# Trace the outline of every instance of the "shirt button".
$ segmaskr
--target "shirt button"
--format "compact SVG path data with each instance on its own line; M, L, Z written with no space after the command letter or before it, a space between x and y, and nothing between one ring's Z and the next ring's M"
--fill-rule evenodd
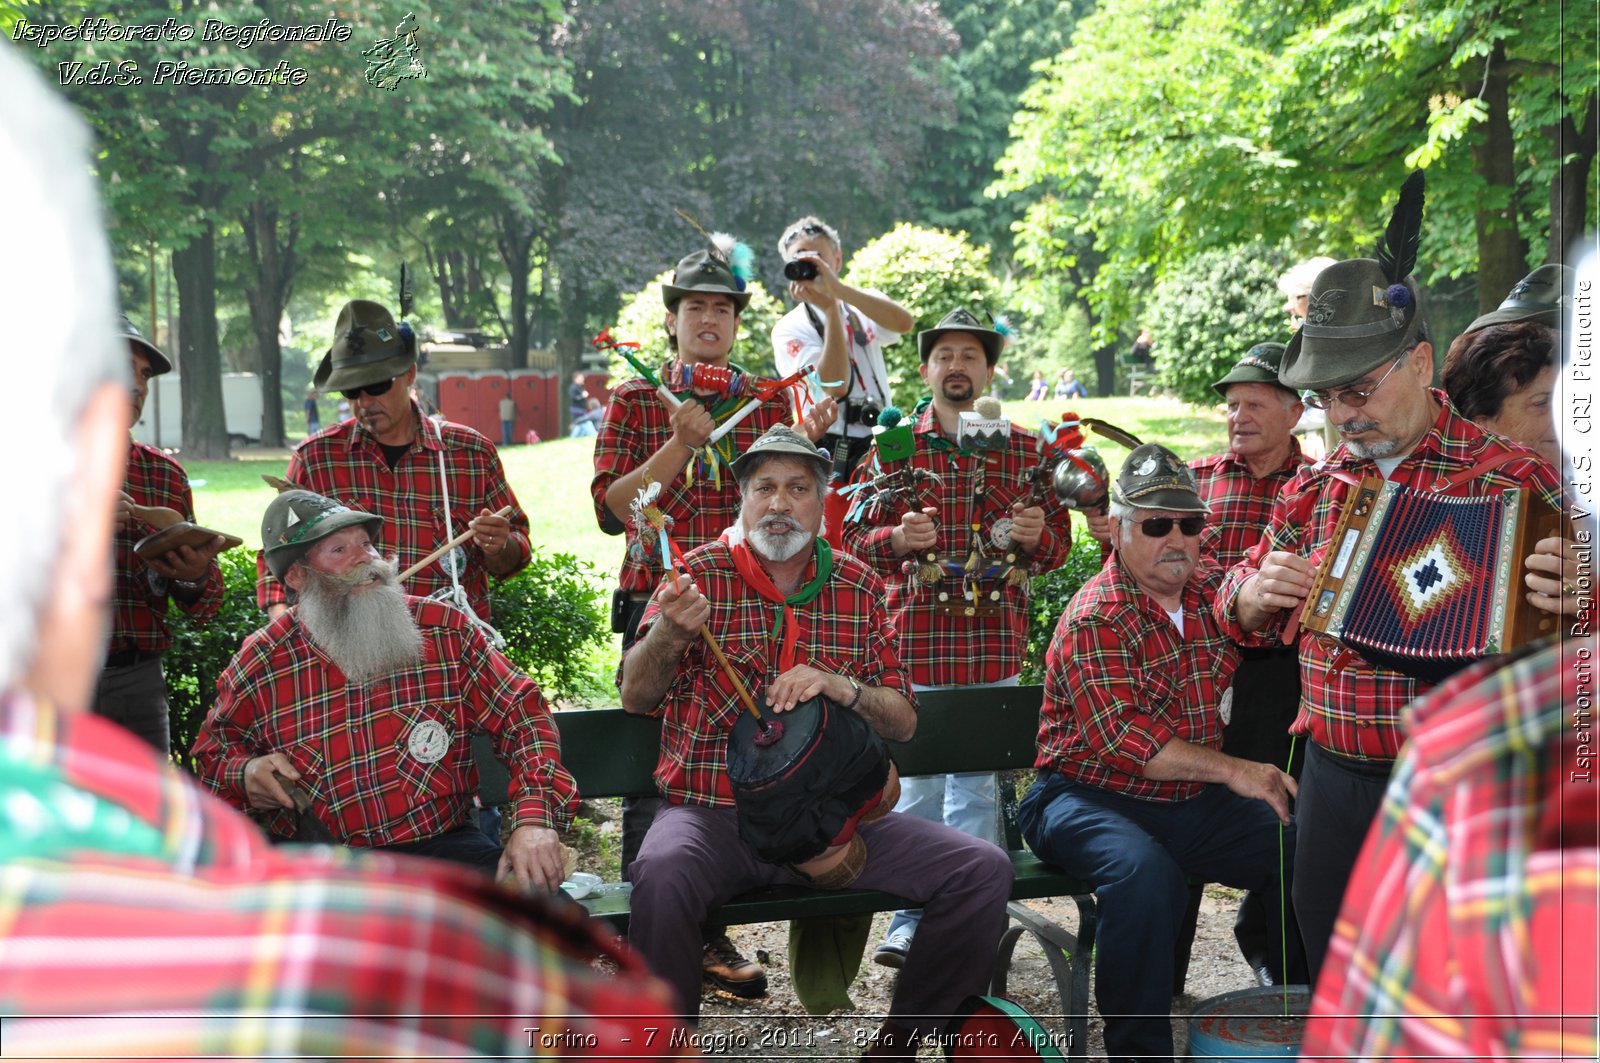
M1357 719L1355 722L1358 727L1368 727L1372 726L1372 721L1365 719Z

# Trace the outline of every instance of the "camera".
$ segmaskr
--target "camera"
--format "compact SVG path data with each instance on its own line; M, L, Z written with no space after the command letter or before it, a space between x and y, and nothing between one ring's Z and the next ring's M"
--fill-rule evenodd
M851 403L849 420L851 423L869 426L875 426L883 409L879 405L869 399Z
M783 268L784 276L790 281L805 281L815 279L819 272L817 264L812 258L798 257L786 261Z

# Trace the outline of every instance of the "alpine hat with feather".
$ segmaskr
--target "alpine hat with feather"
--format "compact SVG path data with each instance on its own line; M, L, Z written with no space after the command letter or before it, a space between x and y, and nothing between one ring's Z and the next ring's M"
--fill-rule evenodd
M315 387L325 392L358 388L392 379L404 372L418 360L416 344L408 329L397 325L390 311L380 303L364 300L351 300L341 308L336 321L334 342L317 367L313 381Z
M1564 264L1551 263L1540 266L1513 287L1497 309L1475 319L1464 332L1469 333L1494 325L1532 322L1557 330L1563 329L1563 320L1574 284L1574 271Z
M1353 381L1398 359L1402 353L1415 344L1424 320L1417 285L1411 274L1416 262L1424 204L1424 177L1419 169L1407 178L1374 259L1362 258L1340 261L1320 271L1313 284L1305 321L1286 347L1279 378L1282 385L1297 391L1326 389Z
M933 328L920 331L917 336L920 359L926 363L939 339L945 335L955 332L965 332L970 334L979 342L985 353L987 365L992 368L997 362L1005 343L1005 336L997 329L984 326L972 312L963 306L951 311Z

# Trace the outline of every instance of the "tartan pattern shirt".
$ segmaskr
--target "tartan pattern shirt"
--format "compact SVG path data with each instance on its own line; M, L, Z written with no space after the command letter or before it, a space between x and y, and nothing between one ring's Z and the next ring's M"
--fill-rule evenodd
M114 537L115 567L110 648L113 653L132 650L151 655L163 654L172 644L172 635L166 620L170 584L134 553L134 544L157 529L131 517L126 527L117 531ZM136 504L174 509L186 520L194 520L192 493L184 470L173 458L150 446L132 440L124 489ZM203 579L199 595L192 602L176 596L171 599L194 620L206 620L217 614L223 599L223 582L218 562L213 558Z
M1298 439L1290 435L1290 452L1282 465L1259 479L1253 475L1245 461L1231 452L1193 460L1189 464L1197 479L1201 498L1210 506L1210 512L1200 542L1202 551L1210 554L1225 569L1239 562L1265 531L1274 504L1284 488L1305 461Z
M939 584L912 589L908 576L916 557L894 557L891 535L907 509L925 504L900 500L844 527L844 548L869 564L885 579L888 612L901 637L900 652L918 686L951 686L993 683L1019 675L1027 640L1029 585L1008 586L1003 579L985 581L983 588L1000 587L1000 610L968 617L950 615L937 607L940 592L959 599L962 586L947 570ZM914 422L915 450L909 464L938 474L943 484L922 497L934 494L940 537L936 550L967 555L974 522L978 525L991 555L1004 555L989 539L997 520L1010 517L1012 504L1025 496L1038 461L1037 436L1014 425L1003 453L963 453L943 435L930 404ZM1023 560L1029 577L1060 566L1070 552L1070 515L1050 491L1042 504L1048 521L1037 551ZM871 479L879 463L875 446L856 469L855 482ZM986 489L981 503L975 499L975 486L981 465Z
M414 402L411 407L419 425L415 441L391 471L378 443L353 417L332 425L298 445L291 457L284 478L300 487L334 498L350 508L380 515L384 523L373 536L382 554L396 555L402 571L449 541L451 531L460 536L485 507L492 511L512 505L512 530L505 549L518 551L520 570L531 556L527 519L508 484L496 450L486 438L470 427L424 418ZM490 616L488 573L482 550L470 540L462 549L467 563L459 580L475 612L486 621ZM446 555L407 580L407 592L424 597L451 587ZM258 603L263 609L286 601L285 589L258 558ZM448 490L450 525L445 520L446 486ZM441 455L449 484L441 484Z
M1305 1034L1301 1058L1428 1059L1597 1058L1600 1034L1595 1008L1600 960L1600 855L1593 759L1579 747L1593 726L1573 721L1574 707L1594 702L1595 643L1592 638L1545 645L1510 662L1483 662L1442 685L1405 711L1408 739L1391 777L1382 807L1349 883Z
M653 386L640 377L623 384L613 392L596 438L591 489L599 528L609 534L625 534L626 551L620 574L620 587L636 593L649 593L659 582L663 564L653 538L641 542L631 524L623 526L605 504L605 494L613 483L646 463L672 437L671 412ZM668 529L676 546L686 552L713 540L736 522L741 498L731 470L720 466L707 476L698 475L698 459L691 458L688 468L662 484L657 506L669 520ZM781 397L765 402L730 431L734 452L741 454L772 425L789 422L787 400Z
M656 713L662 717L661 750L655 777L662 795L673 803L732 808L734 803L726 768L726 739L744 708L703 640L691 642ZM883 586L876 574L852 556L835 553L832 575L813 601L792 607L801 625L796 660L825 672L853 677L861 686L888 686L915 703L910 681L897 655L898 636L883 607ZM707 626L753 697L760 699L767 684L777 677L778 640L774 636L777 607L751 591L737 570L726 543L716 540L687 554L685 560L697 586L713 609ZM653 600L640 621L635 653L661 612ZM815 576L814 560L801 583Z
M1338 642L1304 631L1299 641L1302 688L1301 711L1294 728L1333 753L1357 759L1393 760L1401 745L1400 711L1430 685L1388 668L1374 666L1356 653L1342 653ZM1442 390L1429 389L1441 409L1433 426L1389 478L1401 485L1422 490L1441 490L1444 478L1469 469L1486 459L1510 453L1509 462L1473 477L1450 493L1477 497L1505 488L1528 487L1558 510L1563 507L1553 467L1535 453L1477 426L1457 413ZM1335 529L1348 485L1328 474L1335 469L1356 477L1381 474L1373 461L1355 458L1343 443L1322 463L1302 468L1288 483L1275 506L1266 535L1228 572L1216 601L1218 616L1236 634L1235 599L1244 582L1257 572L1264 556L1273 549L1294 553L1318 565ZM1308 492L1316 497L1309 519L1296 520L1294 505ZM1270 621L1262 633L1275 635L1288 617L1287 610Z
M289 849L268 845L252 824L114 724L85 714L62 714L21 693L0 695L0 1005L8 1054L50 1058L368 1058L553 1057L561 1052L531 1051L526 1027L597 1037L595 1054L616 1059L691 1053L666 1045L674 1021L632 1017L673 1013L670 991L647 973L641 960L569 905L566 909L505 893L476 872L437 861L328 847ZM599 954L619 966L615 978L594 974L588 961ZM646 1047L649 1026L661 1031Z
M491 735L498 757L512 769L513 827L528 825L566 829L578 800L575 782L559 760L559 738L537 685L490 646L483 634L454 605L413 597L408 600L424 639L421 663L363 685L350 682L310 639L292 609L249 637L218 681L218 697L197 736L193 751L196 773L211 789L240 809L248 809L243 772L251 758L282 751L300 774L313 811L335 836L356 847L405 843L432 837L470 822L478 779L470 751L470 734L481 729ZM269 824L274 833L292 833L292 816L278 812Z
M1114 553L1104 567L1079 590L1063 613L1047 651L1045 684L1035 768L1057 772L1080 783L1147 800L1173 802L1196 797L1207 784L1193 781L1154 781L1143 776L1144 765L1174 738L1220 750L1223 728L1220 708L1241 655L1212 615L1211 602L1223 573L1205 554L1182 592L1184 631L1181 635L1159 603L1139 589Z

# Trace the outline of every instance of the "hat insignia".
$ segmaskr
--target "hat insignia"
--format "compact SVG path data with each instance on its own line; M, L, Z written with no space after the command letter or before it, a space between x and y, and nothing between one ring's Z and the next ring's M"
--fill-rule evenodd
M1306 321L1313 325L1325 325L1334 318L1337 304L1342 302L1348 293L1340 289L1330 289L1323 293L1310 295L1309 300Z
M1147 476L1154 472L1158 466L1158 462L1155 456L1149 456L1134 470L1136 475L1143 476Z
M285 530L292 527L300 521L298 515L292 507L290 507L288 516L285 527Z
M1512 300L1516 300L1520 301L1527 293L1531 287L1527 279L1525 278L1515 284L1506 297L1508 301Z

